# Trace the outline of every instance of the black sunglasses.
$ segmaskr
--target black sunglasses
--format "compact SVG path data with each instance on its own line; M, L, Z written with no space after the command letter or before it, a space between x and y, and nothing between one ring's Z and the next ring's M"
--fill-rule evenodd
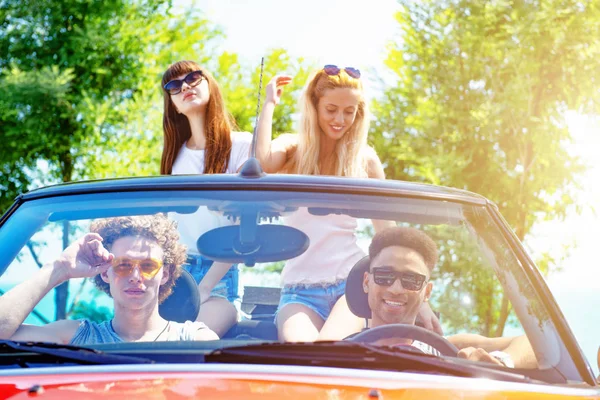
M170 81L164 85L164 89L171 95L175 95L180 93L184 82L191 87L197 86L202 80L206 78L200 70L199 70L188 73L183 79L175 79Z
M334 76L339 74L342 69L340 68L338 66L334 65L324 65L323 70L327 75ZM344 67L343 70L351 77L357 79L359 79L361 75L360 71L358 69L351 67Z
M384 266L382 267L374 267L370 273L374 276L374 282L378 285L387 287L392 286L396 279L400 279L401 284L404 289L411 291L420 291L427 280L426 276L421 274L405 271L400 272L395 270L392 267Z

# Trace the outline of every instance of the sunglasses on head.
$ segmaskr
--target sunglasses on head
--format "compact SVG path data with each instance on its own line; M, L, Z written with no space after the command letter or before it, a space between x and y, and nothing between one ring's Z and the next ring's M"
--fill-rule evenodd
M190 87L194 87L198 85L205 77L202 72L203 71L197 70L199 71L194 71L189 73L182 79L175 79L170 81L164 85L164 89L171 95L175 95L180 93L184 82L190 86Z
M323 70L327 75L334 76L338 75L342 69L336 65L324 65ZM359 79L361 75L360 71L358 69L351 67L344 67L343 70L351 77L357 79Z
M140 259L134 259L127 257L117 257L112 262L112 267L115 274L120 277L126 277L132 274L135 268L138 267L141 275L144 279L152 279L158 272L163 265L163 261L151 258L139 260Z
M421 274L405 271L395 271L392 267L384 266L382 267L377 267L372 269L371 274L373 275L375 283L380 286L384 286L388 287L393 285L396 280L399 279L403 288L410 291L420 291L427 280L426 276Z

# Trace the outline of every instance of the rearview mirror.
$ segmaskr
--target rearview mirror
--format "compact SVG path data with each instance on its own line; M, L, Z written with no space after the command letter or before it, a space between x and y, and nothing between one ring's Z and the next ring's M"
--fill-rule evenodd
M309 237L300 230L288 226L267 224L261 225L247 226L243 224L217 228L203 234L197 241L197 248L200 254L212 260L231 264L242 263L252 267L257 262L271 262L285 260L296 257L305 252L309 245Z
M290 226L269 224L260 224L261 220L269 219L280 216L282 212L286 211L286 207L270 202L233 202L222 207L222 211L239 217L240 224L213 229L203 234L197 241L197 248L200 254L212 260L227 263L243 263L248 266L253 266L257 262L271 262L285 260L296 257L306 251L309 245L309 237L303 232Z

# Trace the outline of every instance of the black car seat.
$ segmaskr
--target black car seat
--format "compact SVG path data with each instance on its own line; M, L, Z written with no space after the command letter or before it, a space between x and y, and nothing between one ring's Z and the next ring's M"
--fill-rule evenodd
M181 276L176 280L172 293L164 302L159 305L159 314L164 318L168 320L178 322L195 321L199 312L201 300L196 282L190 273L186 270L182 270ZM254 320L243 320L234 325L223 337L224 339L235 338L252 338L268 340L277 340L277 330L273 320L274 314L276 310L276 303L268 304L268 312L260 316L254 316ZM272 288L271 290L276 292L268 294L278 301L279 297L279 288ZM252 309L261 310L260 307L253 306ZM245 302L247 298L249 293L245 293ZM253 314L252 310L244 310ZM246 292L253 292L249 290Z
M368 298L363 289L363 281L364 273L369 270L370 260L367 255L358 261L351 270L346 281L345 294L350 311L357 316L362 318L369 319L371 318L371 311L368 304Z
M159 314L166 320L178 322L184 322L188 320L195 321L199 313L201 300L198 290L197 284L192 276L187 270L183 269L180 277L176 280L173 291L169 297L159 305Z

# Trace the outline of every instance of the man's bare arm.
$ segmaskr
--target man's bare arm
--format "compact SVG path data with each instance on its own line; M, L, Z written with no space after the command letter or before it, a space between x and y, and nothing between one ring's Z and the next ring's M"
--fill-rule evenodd
M62 343L68 342L78 327L79 321L59 321L43 326L22 325L24 321L43 297L58 285L72 278L85 277L91 277L108 269L114 256L107 251L102 245L102 238L96 234L90 232L66 248L56 261L44 265L38 272L28 279L10 290L0 297L0 339L8 339L26 341L46 341Z
M537 360L529 341L525 335L513 337L507 337L489 338L481 335L473 334L457 334L446 338L460 350L469 348L480 349L488 353L495 351L501 351L507 353L513 361L516 368L538 368Z
M513 338L513 339L510 343L503 351L511 356L516 368L522 368L533 369L538 368L538 362L532 347L526 335L522 335Z
M50 264L45 265L30 278L10 290L0 297L0 338L3 339L49 341L59 341L59 338L49 337L44 335L39 336L35 334L40 330L24 328L18 333L24 321L43 297L58 284L61 283L61 279L57 276L56 269Z
M201 329L197 330L194 339L196 341L202 341L219 340L219 338L217 334L205 325L204 324L205 327Z

